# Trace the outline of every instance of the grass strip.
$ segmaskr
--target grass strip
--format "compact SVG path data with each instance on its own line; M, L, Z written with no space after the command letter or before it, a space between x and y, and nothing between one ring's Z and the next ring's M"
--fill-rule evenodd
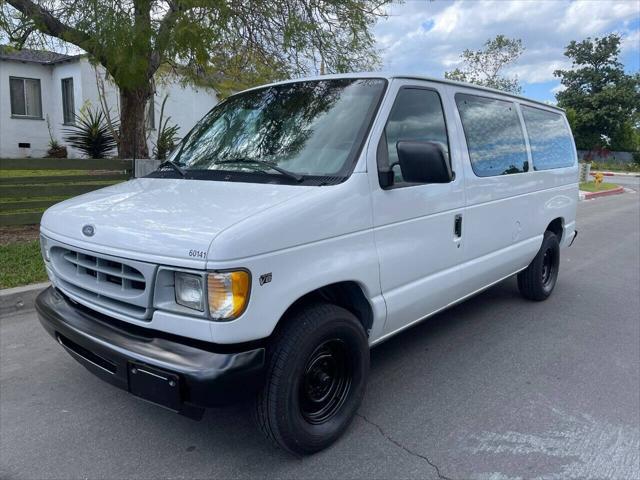
M5 245L0 245L0 288L8 288L46 281L47 277L40 251L39 240L32 241L12 243Z
M598 186L592 181L588 182L584 182L579 184L579 189L583 191L590 192L596 192L609 190L613 189L618 188L618 185L611 183L602 183Z

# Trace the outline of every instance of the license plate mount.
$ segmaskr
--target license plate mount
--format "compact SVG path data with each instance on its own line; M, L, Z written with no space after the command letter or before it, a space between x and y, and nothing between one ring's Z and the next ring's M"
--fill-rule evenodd
M130 393L140 398L177 412L181 409L180 377L176 374L142 364L130 362L128 366L128 381Z

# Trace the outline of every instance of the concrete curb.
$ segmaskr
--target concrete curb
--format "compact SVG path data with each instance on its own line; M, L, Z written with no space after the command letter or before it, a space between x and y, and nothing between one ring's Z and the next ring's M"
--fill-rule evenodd
M19 312L27 312L34 309L34 301L38 294L50 285L48 282L0 290L0 317L7 316Z
M581 199L587 200L599 197L614 195L621 194L625 192L624 187L618 187L618 188L596 192L580 192Z

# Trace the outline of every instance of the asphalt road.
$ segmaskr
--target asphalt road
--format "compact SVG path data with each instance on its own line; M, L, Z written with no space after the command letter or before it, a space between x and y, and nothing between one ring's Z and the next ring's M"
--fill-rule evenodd
M626 188L632 189L637 191L640 190L640 177L632 176L627 176L617 175L612 177L605 177L605 182L617 184Z
M520 299L513 278L464 303L435 317L374 349L369 389L359 414L346 435L333 447L310 458L294 458L269 446L255 431L245 406L209 411L201 422L189 420L138 400L99 381L68 356L40 327L33 313L0 320L0 479L32 478L393 478L508 479L512 478L569 479L640 479L640 193L627 194L581 202L579 209L579 236L574 246L563 252L559 282L551 299L539 304Z

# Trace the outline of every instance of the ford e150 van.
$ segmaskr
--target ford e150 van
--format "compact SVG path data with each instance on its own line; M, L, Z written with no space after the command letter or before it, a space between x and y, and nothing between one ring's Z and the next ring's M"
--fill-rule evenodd
M430 316L515 274L523 297L539 302L551 295L558 277L561 250L575 239L578 169L574 142L563 110L545 104L472 85L412 76L352 74L283 82L239 92L215 107L186 136L167 162L150 175L64 201L47 210L41 221L41 247L51 286L36 299L41 324L68 353L98 377L136 396L197 419L205 408L253 397L258 427L276 444L296 454L313 453L330 445L346 430L362 401L368 376L370 348Z

